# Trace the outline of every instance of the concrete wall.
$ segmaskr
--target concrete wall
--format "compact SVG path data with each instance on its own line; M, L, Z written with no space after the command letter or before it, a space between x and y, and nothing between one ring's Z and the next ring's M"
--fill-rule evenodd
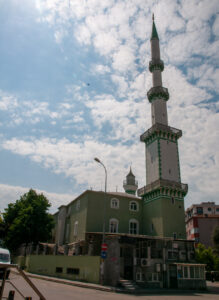
M199 231L199 242L203 244L208 247L211 246L212 248L213 244L212 237L214 230L218 225L219 227L219 218L211 218L205 217L207 218L197 218Z
M156 200L156 198L150 202L144 203L143 212L143 220L144 225L143 230L143 234L150 235L168 237L173 237L173 232L177 233L177 238L186 238L185 226L184 211L184 203L183 199L179 201L176 197L173 205L171 197L158 197ZM153 231L152 229L152 225L153 223Z
M158 142L157 140L150 144L151 145L146 146L146 183L149 184L159 179L159 165L158 146Z
M170 180L178 182L180 182L180 177L178 159L177 143L162 139L160 139L160 143L161 163L161 173L162 179Z
M206 281L203 279L178 279L178 289L188 289L186 290L190 289L201 290L205 290L206 288Z
M86 193L84 193L69 205L71 206L69 221L69 236L66 238L66 242L70 243L85 239L85 235L87 219L87 208L88 198ZM74 232L75 222L78 222L78 226L77 235L74 235Z
M151 105L151 109L152 123L153 126L156 123L165 124L163 125L168 125L167 109L166 105L166 101L161 99L156 99L155 101L154 99Z
M66 256L44 255L31 255L24 257L16 257L14 260L19 266L24 267L26 271L37 274L45 275L68 279L75 280L85 281L93 283L99 283L100 258L99 256ZM67 274L67 268L79 269L79 275L71 274ZM55 272L57 267L62 269L62 273Z

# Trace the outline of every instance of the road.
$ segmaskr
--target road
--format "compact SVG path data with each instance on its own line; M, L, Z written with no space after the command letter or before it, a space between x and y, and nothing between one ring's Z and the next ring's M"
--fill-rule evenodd
M86 288L82 288L63 284L46 281L45 280L35 279L31 279L41 292L47 300L98 300L98 299L105 300L132 300L140 298L142 300L155 300L159 299L166 300L183 300L181 299L197 300L199 297L199 300L214 300L218 299L219 291L219 282L211 288L215 293L201 293L193 292L182 295L178 294L160 295L161 294L145 295L138 295L138 296L126 294L115 293L102 291ZM18 287L25 297L31 296L33 300L39 300L38 296L28 286L25 282L20 276L15 274L11 274L10 281L17 287ZM8 296L9 290L14 290L7 281L5 288L4 297ZM22 300L23 298L15 291L15 300Z

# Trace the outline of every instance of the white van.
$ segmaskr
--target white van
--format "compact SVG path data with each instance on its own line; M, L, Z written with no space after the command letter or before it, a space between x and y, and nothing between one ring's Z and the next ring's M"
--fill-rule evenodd
M9 264L11 263L10 254L9 250L8 249L0 248L0 263L3 264ZM5 270L4 268L0 268L0 279L4 278L3 277L4 271ZM7 270L7 273L6 278L8 278L10 273L10 270Z

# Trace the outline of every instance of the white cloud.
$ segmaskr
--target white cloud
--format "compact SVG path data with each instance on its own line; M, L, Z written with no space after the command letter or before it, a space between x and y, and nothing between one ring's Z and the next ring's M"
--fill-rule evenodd
M215 34L218 38L219 34L219 14L217 14L217 15L214 22L213 26L212 30L213 29L214 36Z
M4 212L4 211L7 207L9 203L15 203L16 200L20 199L20 198L23 194L28 192L30 188L26 187L8 185L4 184L0 184L0 196L1 200L0 205L0 212ZM38 188L30 187L33 188L38 193L43 193L47 198L51 204L50 212L52 213L56 212L59 206L68 204L71 201L76 197L76 195L52 193L45 191L37 189Z
M113 60L112 67L116 70L121 71L119 72L134 71L135 67L135 59L134 50L128 46L124 45L120 46L122 47L119 47L118 51L113 54Z
M17 108L18 104L18 102L16 98L17 97L15 97L11 95L9 95L0 90L0 110L5 111L9 110L9 111L14 109Z
M63 44L62 34L68 32L70 39L73 31L74 37L85 51L93 50L101 56L101 64L97 60L91 73L99 76L108 73L110 80L108 86L113 83L114 89L111 94L102 92L97 96L94 91L83 92L84 84L66 86L69 99L62 100L61 104L52 109L47 102L39 104L33 101L28 105L24 103L25 112L17 111L21 106L16 97L6 96L0 104L0 110L9 110L18 124L23 121L24 113L29 122L39 122L48 117L53 124L60 116L67 116L66 126L85 121L85 116L79 112L72 113L78 104L86 106L87 117L93 120L94 129L90 124L86 124L94 136L86 136L87 132L83 132L83 142L78 143L74 140L81 138L75 133L73 141L61 138L57 139L41 138L3 139L3 148L16 154L28 156L31 160L56 173L62 173L66 176L75 178L77 184L86 183L90 186L98 186L97 182L101 182L102 174L101 167L94 174L93 156L100 156L109 167L110 190L124 179L127 164L132 162L141 185L145 184L144 145L139 142L139 135L146 129L150 127L151 121L150 105L146 99L146 92L152 85L151 75L147 68L150 54L151 12L155 12L155 19L161 43L161 56L165 63L165 69L163 73L163 85L169 89L171 99L168 101L169 125L183 129L184 135L180 142L182 178L191 187L186 202L198 202L215 199L218 194L218 156L216 152L218 145L218 115L215 109L219 104L206 104L206 100L212 100L212 92L218 92L218 71L215 66L219 55L218 26L218 0L184 0L180 1L170 0L151 1L133 0L100 0L78 1L47 0L36 2L42 14L42 20L54 28L56 42ZM109 129L108 133L104 133L104 125ZM73 96L75 103L71 104ZM104 137L104 142L99 140ZM120 97L126 100L121 101Z
M95 73L102 74L109 73L110 71L110 70L109 66L100 64L95 64L97 65L92 65L92 67L91 72L95 74Z

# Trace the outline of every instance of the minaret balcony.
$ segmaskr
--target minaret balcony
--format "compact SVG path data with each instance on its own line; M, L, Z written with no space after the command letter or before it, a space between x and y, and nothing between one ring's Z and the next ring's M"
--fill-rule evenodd
M123 186L129 185L138 186L138 181L136 180L131 180L133 181L127 180L129 181L125 180L123 182Z
M188 190L188 185L182 183L169 180L159 179L139 189L138 190L138 196L142 197L148 194L154 193L158 195L152 195L155 196L174 196L183 197L187 194Z
M150 72L153 72L155 70L160 70L162 72L164 69L164 63L163 61L159 59L160 60L153 60L149 62L149 68Z
M175 140L175 141L182 136L182 131L173 127L168 126L163 124L157 123L156 123L139 137L141 142L145 142L146 144L152 142L154 139L159 138L165 138L171 141L171 140Z
M162 99L166 101L169 99L169 93L167 88L160 86L155 86L157 87L153 87L148 91L147 95L149 102L153 102L151 101L158 99Z

